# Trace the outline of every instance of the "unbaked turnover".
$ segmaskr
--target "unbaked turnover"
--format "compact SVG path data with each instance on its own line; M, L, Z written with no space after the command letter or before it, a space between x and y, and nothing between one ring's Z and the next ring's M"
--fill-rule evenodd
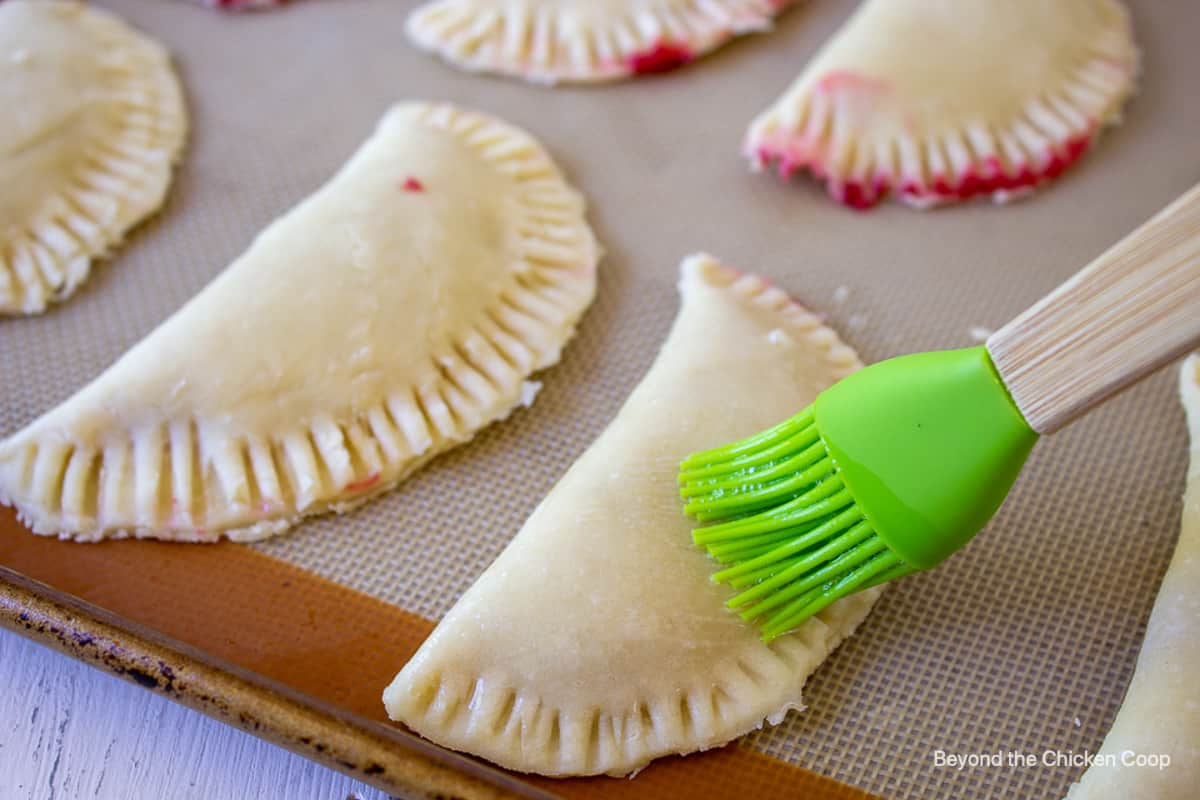
M679 461L688 453L748 434L786 418L839 378L862 366L856 354L816 317L759 278L737 272L702 254L684 261L680 286L683 306L654 364L608 427L543 500L507 548L458 601L383 694L388 714L431 740L517 770L552 775L627 774L659 756L714 748L802 706L801 691L806 679L865 618L882 589L876 588L838 601L791 633L765 644L754 629L724 607L730 590L709 580L713 562L691 542L689 521L680 511L676 479Z
M867 0L816 56L792 86L751 125L744 145L746 154L758 168L774 164L782 177L804 168L826 183L832 197L855 208L869 208L891 193L913 206L926 207L984 196L1003 202L1057 177L1088 150L1101 128L1115 122L1134 85L1138 59L1127 10L1116 0Z
M1200 735L1200 703L1197 698L1197 676L1200 672L1200 355L1194 354L1185 361L1180 372L1180 393L1190 437L1190 452L1179 537L1147 623L1145 635L1128 689L1104 742L1077 783L1070 790L1065 800L1191 800L1200 784L1200 750L1195 744Z
M129 229L161 208L186 137L187 121L182 91L165 49L111 13L78 3L53 0L8 0L0 4L0 106L7 110L0 131L0 314L40 313L51 303L67 299L87 279L93 261L119 243Z
M411 13L407 26L410 39L418 46L439 55L455 65L468 70L505 74L538 83L609 81L642 74L664 72L686 64L739 34L769 30L773 16L793 0L431 0Z
M0 502L12 505L35 532L85 540L134 535L188 541L253 540L283 531L303 516L347 509L391 487L431 457L462 441L530 399L529 373L554 363L594 294L598 248L584 217L584 203L534 138L494 118L444 105L408 103L390 109L372 136L326 185L266 228L212 283L73 397L0 444Z

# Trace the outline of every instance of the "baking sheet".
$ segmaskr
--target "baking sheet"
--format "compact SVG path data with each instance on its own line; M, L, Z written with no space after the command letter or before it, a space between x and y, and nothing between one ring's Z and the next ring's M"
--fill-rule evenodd
M675 74L605 87L552 90L458 72L407 46L401 28L410 3L387 0L301 0L279 12L232 17L167 0L101 1L169 45L185 83L193 124L190 145L164 213L137 231L74 299L40 318L0 321L0 436L9 434L76 390L209 281L271 220L324 182L368 134L389 103L408 98L448 100L493 113L537 135L590 201L589 217L606 251L597 300L534 405L424 469L396 491L347 517L323 517L257 549L426 618L440 616L513 535L533 507L611 417L652 359L677 307L674 285L681 256L700 249L773 280L828 319L869 361L913 350L972 344L972 327L997 327L1200 178L1200 103L1194 102L1200 5L1181 0L1132 3L1135 33L1144 52L1142 87L1119 126L1062 180L1031 200L1001 209L980 203L923 214L890 204L865 215L832 204L814 183L750 176L736 153L745 125L791 81L817 46L854 8L850 0L814 0L782 15L773 34L745 38ZM892 798L1060 797L1082 767L938 769L933 752L1095 752L1119 704L1176 532L1186 447L1172 376L1161 374L1037 449L1012 496L988 532L937 572L908 579L887 592L866 625L809 681L806 712L744 740L742 745Z

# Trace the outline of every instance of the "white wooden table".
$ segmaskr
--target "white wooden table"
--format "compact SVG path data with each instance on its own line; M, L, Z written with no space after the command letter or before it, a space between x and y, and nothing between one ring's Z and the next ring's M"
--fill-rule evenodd
M327 800L385 800L386 794L4 630L0 629L0 799L5 800L119 800L169 798L173 800Z

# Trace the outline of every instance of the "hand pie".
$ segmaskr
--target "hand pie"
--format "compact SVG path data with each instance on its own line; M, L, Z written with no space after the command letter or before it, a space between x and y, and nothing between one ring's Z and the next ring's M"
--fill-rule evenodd
M186 135L187 120L180 86L164 48L108 12L77 3L46 0L8 0L0 4L0 104L7 110L0 131L0 304L0 313L37 313L70 296L89 275L91 261L119 243L128 230L161 207Z
M1151 613L1137 664L1126 695L1094 762L1068 794L1068 800L1192 800L1200 783L1200 751L1195 744L1200 735L1200 511L1200 356L1191 356L1182 367L1180 385L1191 441L1191 462L1188 474L1180 536ZM1138 764L1149 757L1160 759L1157 763Z
M212 283L76 395L0 444L0 501L14 505L35 532L89 540L128 535L184 540L255 539L283 531L303 515L345 510L392 486L432 456L468 438L521 403L527 375L554 362L594 294L597 246L583 216L584 203L532 137L496 119L447 106L412 103L390 109L370 138L328 184L272 224Z
M856 354L812 315L758 277L742 275L702 254L684 261L681 280L682 308L653 366L608 427L545 498L507 548L461 598L383 694L388 715L440 744L479 755L511 769L557 776L632 772L658 756L713 748L800 707L803 682L870 611L879 588L840 600L790 634L764 645L753 628L723 607L730 591L709 580L715 564L694 544L678 499L677 464L688 453L751 434L793 414L833 381L861 366Z
M460 68L511 75L538 83L606 81L676 68L710 51L737 34L769 30L773 16L792 0L431 0L414 11L406 23L410 39L420 47L440 55Z
M745 144L746 155L759 167L775 162L784 178L803 167L825 182L832 197L855 208L868 208L892 192L911 205L925 207L986 195L1003 202L1056 177L1086 151L1102 126L1114 123L1133 87L1138 58L1126 9L1116 0L866 0L780 99L752 123Z

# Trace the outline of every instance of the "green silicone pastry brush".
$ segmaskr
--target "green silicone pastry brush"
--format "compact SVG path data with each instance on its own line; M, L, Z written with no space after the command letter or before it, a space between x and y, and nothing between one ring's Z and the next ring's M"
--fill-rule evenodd
M758 621L765 641L780 636L841 597L940 563L974 536L998 509L1040 434L1052 433L1146 374L1200 345L1200 184L987 340L985 346L904 356L866 367L823 392L809 408L771 429L737 443L691 455L681 463L680 483L686 513L710 525L694 530L693 540L725 567L711 577L739 590L727 603L748 622Z

